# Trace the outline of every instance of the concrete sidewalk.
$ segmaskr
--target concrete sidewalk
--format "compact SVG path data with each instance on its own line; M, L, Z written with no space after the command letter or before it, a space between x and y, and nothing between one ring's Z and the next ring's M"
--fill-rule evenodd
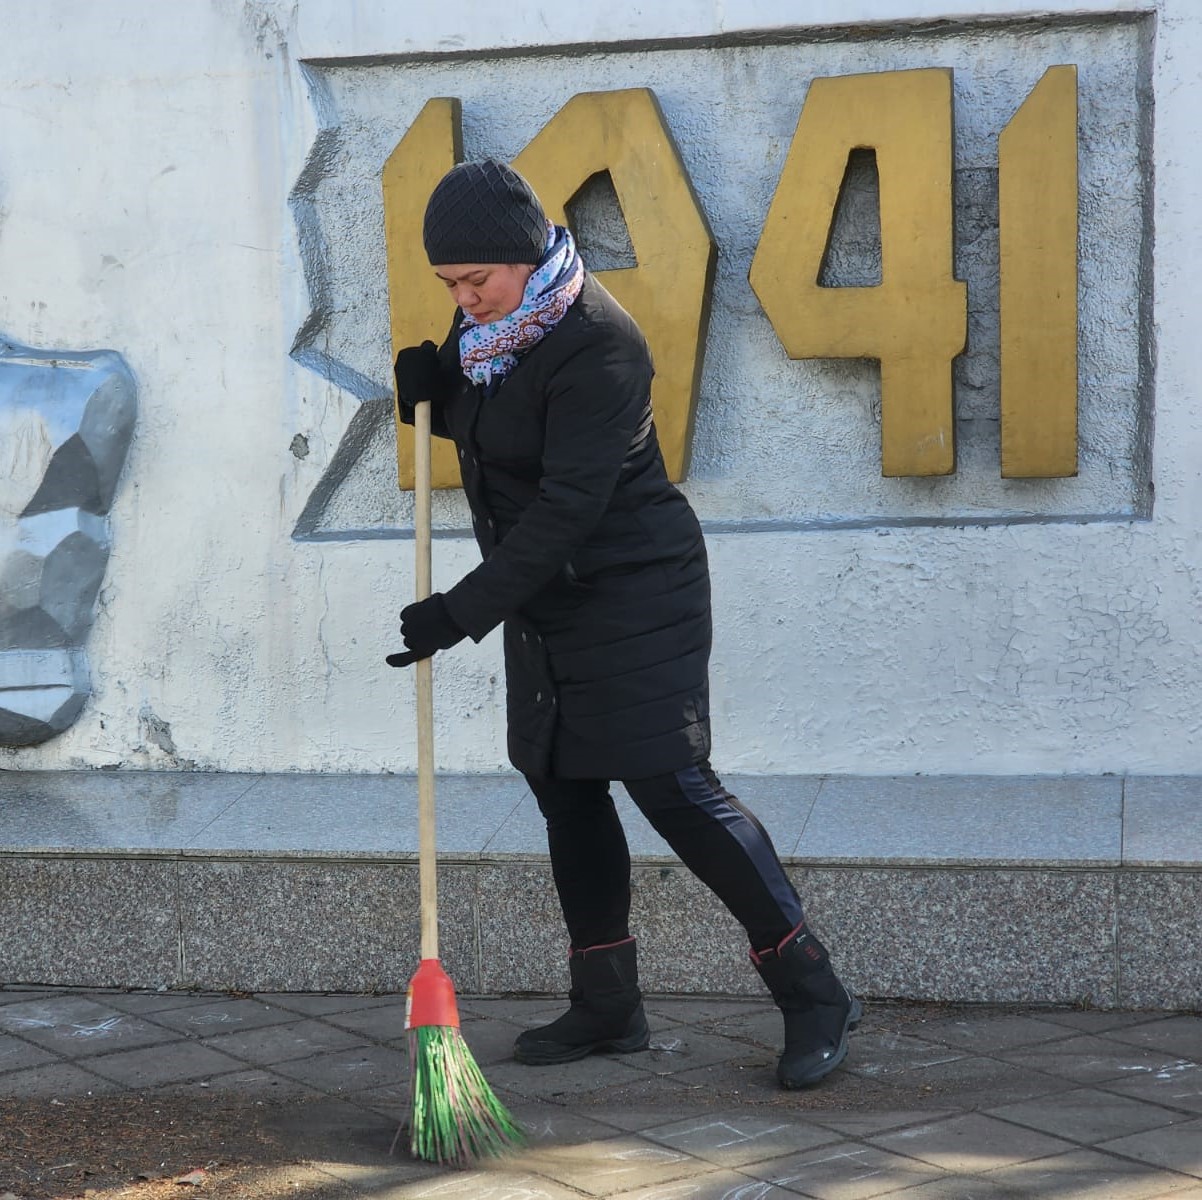
M530 1130L531 1144L522 1154L469 1171L449 1171L390 1157L387 1151L405 1102L407 1069L401 996L90 991L0 988L0 1189L19 1197L180 1195L329 1198L471 1197L477 1200L559 1200L576 1196L622 1200L848 1200L884 1196L916 1200L996 1200L1035 1197L1129 1200L1202 1195L1202 1016L1165 1013L870 1003L847 1064L817 1089L789 1094L776 1089L772 1071L780 1017L759 998L649 998L654 1048L646 1053L541 1069L523 1068L508 1057L515 1034L559 1010L553 1000L460 997L464 1036L493 1087ZM148 1118L189 1132L188 1159L166 1160L141 1173L121 1158L129 1141L113 1114L142 1100ZM103 1168L73 1182L80 1160L31 1161L28 1150L40 1120L78 1125L87 1116L102 1123L91 1151ZM247 1156L229 1152L231 1132L204 1134L222 1112L269 1149ZM209 1166L195 1189L153 1176ZM220 1163L243 1163L232 1176Z

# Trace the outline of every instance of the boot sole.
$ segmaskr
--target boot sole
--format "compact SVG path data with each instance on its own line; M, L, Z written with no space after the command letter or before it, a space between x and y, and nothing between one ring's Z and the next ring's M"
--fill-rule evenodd
M858 998L852 995L852 1006L848 1017L847 1028L847 1032L855 1031L859 1027L863 1014L862 1004Z
M515 1045L514 1059L524 1065L537 1066L557 1065L582 1059L596 1053L609 1054L624 1054L642 1051L649 1048L650 1039L649 1032L633 1035L627 1038L609 1040L572 1046L558 1046L553 1049L549 1047L546 1051L522 1048Z
M836 1069L846 1059L849 1049L848 1034L858 1027L863 1015L862 1005L856 996L851 995L852 1003L845 1020L838 1047L830 1059L824 1061L808 1074L800 1079L793 1078L787 1079L778 1074L778 1081L785 1090L801 1090L815 1085Z

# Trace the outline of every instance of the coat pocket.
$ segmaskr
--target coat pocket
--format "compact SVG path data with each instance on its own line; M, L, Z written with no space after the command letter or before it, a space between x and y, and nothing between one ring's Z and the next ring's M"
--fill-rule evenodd
M503 638L506 670L507 721L511 756L520 770L538 774L549 774L559 702L550 666L550 658L543 635L528 621L513 619L504 624ZM516 761L519 753L522 761Z

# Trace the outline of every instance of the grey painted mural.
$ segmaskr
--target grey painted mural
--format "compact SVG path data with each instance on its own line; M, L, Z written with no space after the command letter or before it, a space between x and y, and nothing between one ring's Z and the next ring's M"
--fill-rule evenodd
M85 647L110 550L108 514L131 440L136 414L136 386L123 358L111 351L82 352L39 351L0 341L0 746L34 745L61 733L76 719L91 690Z

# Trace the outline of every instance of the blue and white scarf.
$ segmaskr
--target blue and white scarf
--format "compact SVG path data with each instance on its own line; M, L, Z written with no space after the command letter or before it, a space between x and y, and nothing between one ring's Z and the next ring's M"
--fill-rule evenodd
M584 267L569 229L548 222L548 240L540 263L528 280L520 306L512 313L494 322L479 324L465 312L461 326L459 348L462 372L473 382L491 391L517 367L519 355L531 349L553 329L579 295L584 279Z

